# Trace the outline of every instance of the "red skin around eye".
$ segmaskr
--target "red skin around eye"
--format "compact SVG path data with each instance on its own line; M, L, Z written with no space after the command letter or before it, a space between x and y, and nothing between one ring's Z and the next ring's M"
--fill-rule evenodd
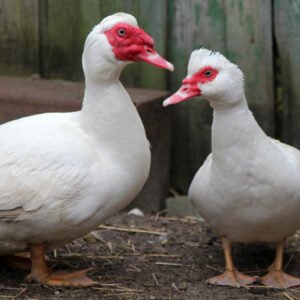
M121 60L136 61L137 59L135 55L145 50L152 51L154 44L154 42L152 38L140 28L137 28L126 23L118 23L110 29L105 32L107 38L112 47L114 53L117 59ZM120 28L126 32L122 37L119 33Z
M110 29L104 32L106 36L108 41L112 47L112 50L117 60L126 61L143 61L150 64L160 68L166 69L172 71L174 70L174 66L164 58L159 55L154 48L154 42L151 36L150 36L145 32L141 29L130 25L126 23L117 23Z
M184 79L182 85L178 91L164 101L163 105L166 106L182 102L192 98L196 96L201 96L202 92L199 87L198 83L204 84L208 82L212 81L215 79L219 72L215 69L209 66L202 68L201 70L190 77ZM210 72L209 74L206 72Z
M199 82L203 84L210 81L214 80L218 74L218 71L215 69L209 66L207 66L196 73L192 76L183 80L183 84L186 84L195 85ZM211 72L211 74L208 78L206 74L207 70Z

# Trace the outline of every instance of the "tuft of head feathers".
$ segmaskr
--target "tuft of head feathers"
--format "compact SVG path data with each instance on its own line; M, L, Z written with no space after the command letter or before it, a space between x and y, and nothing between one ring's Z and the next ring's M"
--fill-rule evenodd
M137 21L135 17L129 14L121 12L119 12L112 15L105 17L99 24L94 27L94 30L98 33L103 33L108 30L112 28L115 24L120 23L126 23L134 27L139 27Z
M193 51L190 57L189 63L188 66L188 76L191 76L196 73L201 69L206 66L210 66L214 68L219 70L236 71L238 70L238 73L242 74L243 73L239 70L238 66L232 63L223 55L221 53L212 51L204 48L199 48L201 49L195 50Z

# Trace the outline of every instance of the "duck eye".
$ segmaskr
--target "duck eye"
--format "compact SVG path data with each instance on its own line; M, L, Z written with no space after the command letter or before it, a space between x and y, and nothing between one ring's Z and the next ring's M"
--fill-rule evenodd
M212 71L210 70L206 70L205 72L205 76L208 78L212 76Z
M120 36L124 36L126 32L125 29L122 28L118 30L118 35Z

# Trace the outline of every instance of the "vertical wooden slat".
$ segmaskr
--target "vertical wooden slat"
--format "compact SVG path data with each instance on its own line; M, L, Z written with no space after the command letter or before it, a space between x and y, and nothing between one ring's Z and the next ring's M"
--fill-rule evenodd
M13 75L30 75L38 72L39 57L38 54L39 47L38 32L38 0L1 0L0 3L0 74Z
M44 11L41 11L41 18L47 18L47 24L40 24L48 27L41 31L48 36L43 39L46 44L42 45L44 58L44 68L43 73L52 78L62 78L72 80L79 80L83 78L81 59L85 38L94 25L100 21L101 15L100 0L47 0Z
M122 12L131 14L138 18L139 4L139 0L116 0L112 1L102 0L101 3L102 8L104 16L107 16L115 13Z
M300 2L295 0L274 0L274 19L275 37L278 53L277 52L278 69L275 71L279 72L278 77L278 83L281 84L276 87L276 91L279 111L276 112L282 116L282 122L279 134L283 140L291 144L300 148L300 86L299 82L300 66L300 57L299 53L300 43Z
M48 0L39 0L39 72L42 78L48 78L49 76L48 72L49 68L48 46Z
M273 134L274 130L274 105L273 82L273 65L272 42L272 9L270 0L225 0L226 26L226 50L228 58L239 66L245 75L245 83L247 100L257 120L267 133Z
M153 37L155 42L155 48L161 56L166 56L167 40L167 1L155 0L144 0L139 2L139 26ZM140 86L147 88L166 89L166 85L167 73L168 71L157 68L158 67L151 66L145 63L139 63Z
M175 71L170 78L170 88L174 91L178 89L187 72L187 65L190 54L193 50L201 47L201 46L222 52L225 48L224 26L225 22L224 10L222 4L222 0L208 0L202 1L192 0L188 1L182 0L169 0L168 15L170 19L168 29L170 31L168 42L168 49L170 60L175 64ZM179 192L186 193L192 178L210 151L210 129L212 118L212 112L207 102L202 99L198 101L194 99L186 103L183 103L173 108L173 123L172 176L172 186Z

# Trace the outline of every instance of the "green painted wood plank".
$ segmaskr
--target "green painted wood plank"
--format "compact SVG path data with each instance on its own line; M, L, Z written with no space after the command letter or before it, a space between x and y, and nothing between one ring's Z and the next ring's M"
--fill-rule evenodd
M153 37L155 42L155 48L159 53L161 55L165 57L166 56L167 42L167 1L157 0L143 0L139 2L139 26ZM145 88L166 89L167 71L158 68L145 63L139 63L140 86Z
M62 78L72 80L81 80L83 77L81 59L85 38L95 24L101 20L101 4L99 0L53 0L45 2L43 11L41 11L41 18L47 19L47 23L42 25L47 27L40 30L47 36L43 40L42 48L43 60L43 73L46 77L55 78Z
M300 148L300 86L299 82L300 66L300 57L299 53L300 43L300 2L295 0L274 0L274 17L275 37L277 44L277 65L279 68L275 71L279 72L277 79L278 86L276 87L277 103L277 113L282 121L279 130L279 135L282 140Z
M101 3L102 8L103 12L106 15L104 16L109 15L119 12L123 12L131 14L137 17L139 8L139 0L112 0L114 1L106 0L102 0Z
M226 53L229 59L238 65L245 74L246 82L245 86L248 103L253 111L256 118L265 131L270 134L274 134L274 105L273 82L273 65L272 42L272 9L270 0L225 0L226 27Z
M173 92L178 89L187 72L187 65L190 54L193 50L201 46L212 49L216 51L225 51L225 36L224 32L225 18L222 0L205 0L201 1L193 0L188 1L182 0L168 0L168 15L169 19L168 30L170 30L168 41L168 52L170 59L175 64L175 71L170 77L170 88ZM203 162L211 150L211 133L212 111L206 101L193 99L187 103L183 103L177 106L173 107L173 117L172 174L172 186L178 191L182 193L186 193L194 174Z
M103 16L107 16L119 12L123 12L131 14L136 17L136 18L139 23L139 0L113 0L115 1L102 0L101 3L103 14ZM128 65L122 73L121 78L122 83L126 86L133 87L140 87L140 78L139 63L134 63L129 65Z
M38 73L39 58L38 53L39 46L38 33L38 0L1 0L0 3L0 74L13 75L30 75L34 73Z

